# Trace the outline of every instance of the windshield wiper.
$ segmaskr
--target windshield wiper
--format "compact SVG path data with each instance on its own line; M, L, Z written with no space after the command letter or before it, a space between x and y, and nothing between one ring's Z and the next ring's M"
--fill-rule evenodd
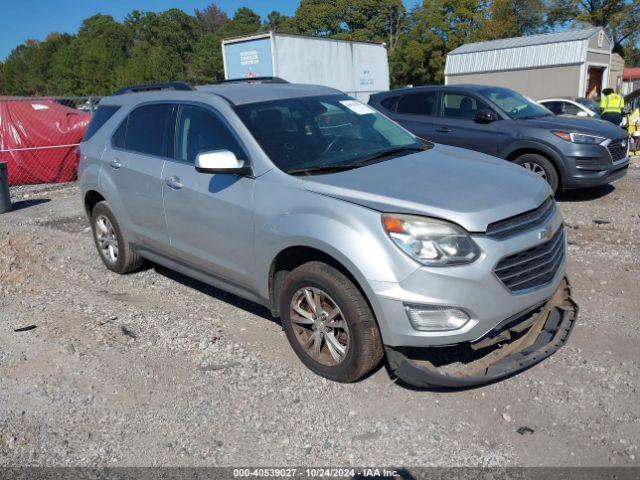
M378 151L371 155L358 160L355 162L338 164L320 165L287 170L287 174L303 174L327 172L343 171L361 167L365 164L372 161L399 153L408 152L415 152L422 151L425 149L418 147L397 147Z
M397 154L407 152L415 152L424 151L424 148L416 147L397 147L378 151L371 155L358 160L355 164L360 165L376 160L387 157Z
M362 165L350 163L345 163L341 164L320 165L288 170L287 169L286 173L291 174L298 174L303 173L303 174L324 172L343 171L355 168L361 167Z

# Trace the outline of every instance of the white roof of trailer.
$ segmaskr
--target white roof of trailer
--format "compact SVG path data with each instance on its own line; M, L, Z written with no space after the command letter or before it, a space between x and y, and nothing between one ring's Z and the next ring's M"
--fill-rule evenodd
M445 70L446 75L512 70L563 65L579 64L584 61L588 40L603 31L601 27L592 27L587 29L550 33L465 44L455 49L448 54Z

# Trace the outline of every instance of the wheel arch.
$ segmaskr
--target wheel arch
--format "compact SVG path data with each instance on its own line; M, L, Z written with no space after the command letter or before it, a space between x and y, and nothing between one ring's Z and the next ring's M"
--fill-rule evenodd
M363 286L364 282L360 281L358 277L362 278L360 272L352 272L354 267L346 265L346 262L342 261L335 256L319 248L306 245L295 245L284 248L274 257L269 270L269 307L274 317L278 318L280 315L278 305L278 300L280 291L286 277L292 270L302 265L311 261L320 261L329 265L335 268L342 273L356 286L371 309L377 322L377 317L375 313L375 309L370 300L370 296Z
M549 147L532 142L524 142L513 146L505 156L504 158L509 161L512 162L522 155L529 154L537 154L549 160L555 169L559 180L559 187L561 189L566 177L566 172L562 161L558 154Z
M102 194L95 190L88 190L84 196L84 205L86 214L90 217L93 210L98 203L106 200Z

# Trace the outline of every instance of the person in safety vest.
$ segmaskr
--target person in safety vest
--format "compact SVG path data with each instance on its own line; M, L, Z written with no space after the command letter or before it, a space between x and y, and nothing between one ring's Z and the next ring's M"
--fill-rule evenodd
M605 88L602 92L602 96L600 102L601 118L619 126L622 121L622 110L624 106L624 98L616 93L610 88Z

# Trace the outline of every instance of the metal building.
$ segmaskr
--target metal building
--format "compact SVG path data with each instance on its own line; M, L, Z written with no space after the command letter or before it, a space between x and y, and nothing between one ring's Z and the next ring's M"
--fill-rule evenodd
M567 96L594 97L600 94L601 90L609 86L615 88L616 72L612 72L611 42L602 28L595 27L581 30L552 33L465 44L450 52L447 56L445 70L445 84L473 83L507 87L525 94L535 99L558 96ZM614 64L614 69L620 68Z
M272 32L226 39L222 41L222 48L225 78L230 79L271 76L279 77L293 83L317 84L335 88L366 102L372 93L389 90L389 69L386 49L383 43L357 42L319 37L312 37Z

